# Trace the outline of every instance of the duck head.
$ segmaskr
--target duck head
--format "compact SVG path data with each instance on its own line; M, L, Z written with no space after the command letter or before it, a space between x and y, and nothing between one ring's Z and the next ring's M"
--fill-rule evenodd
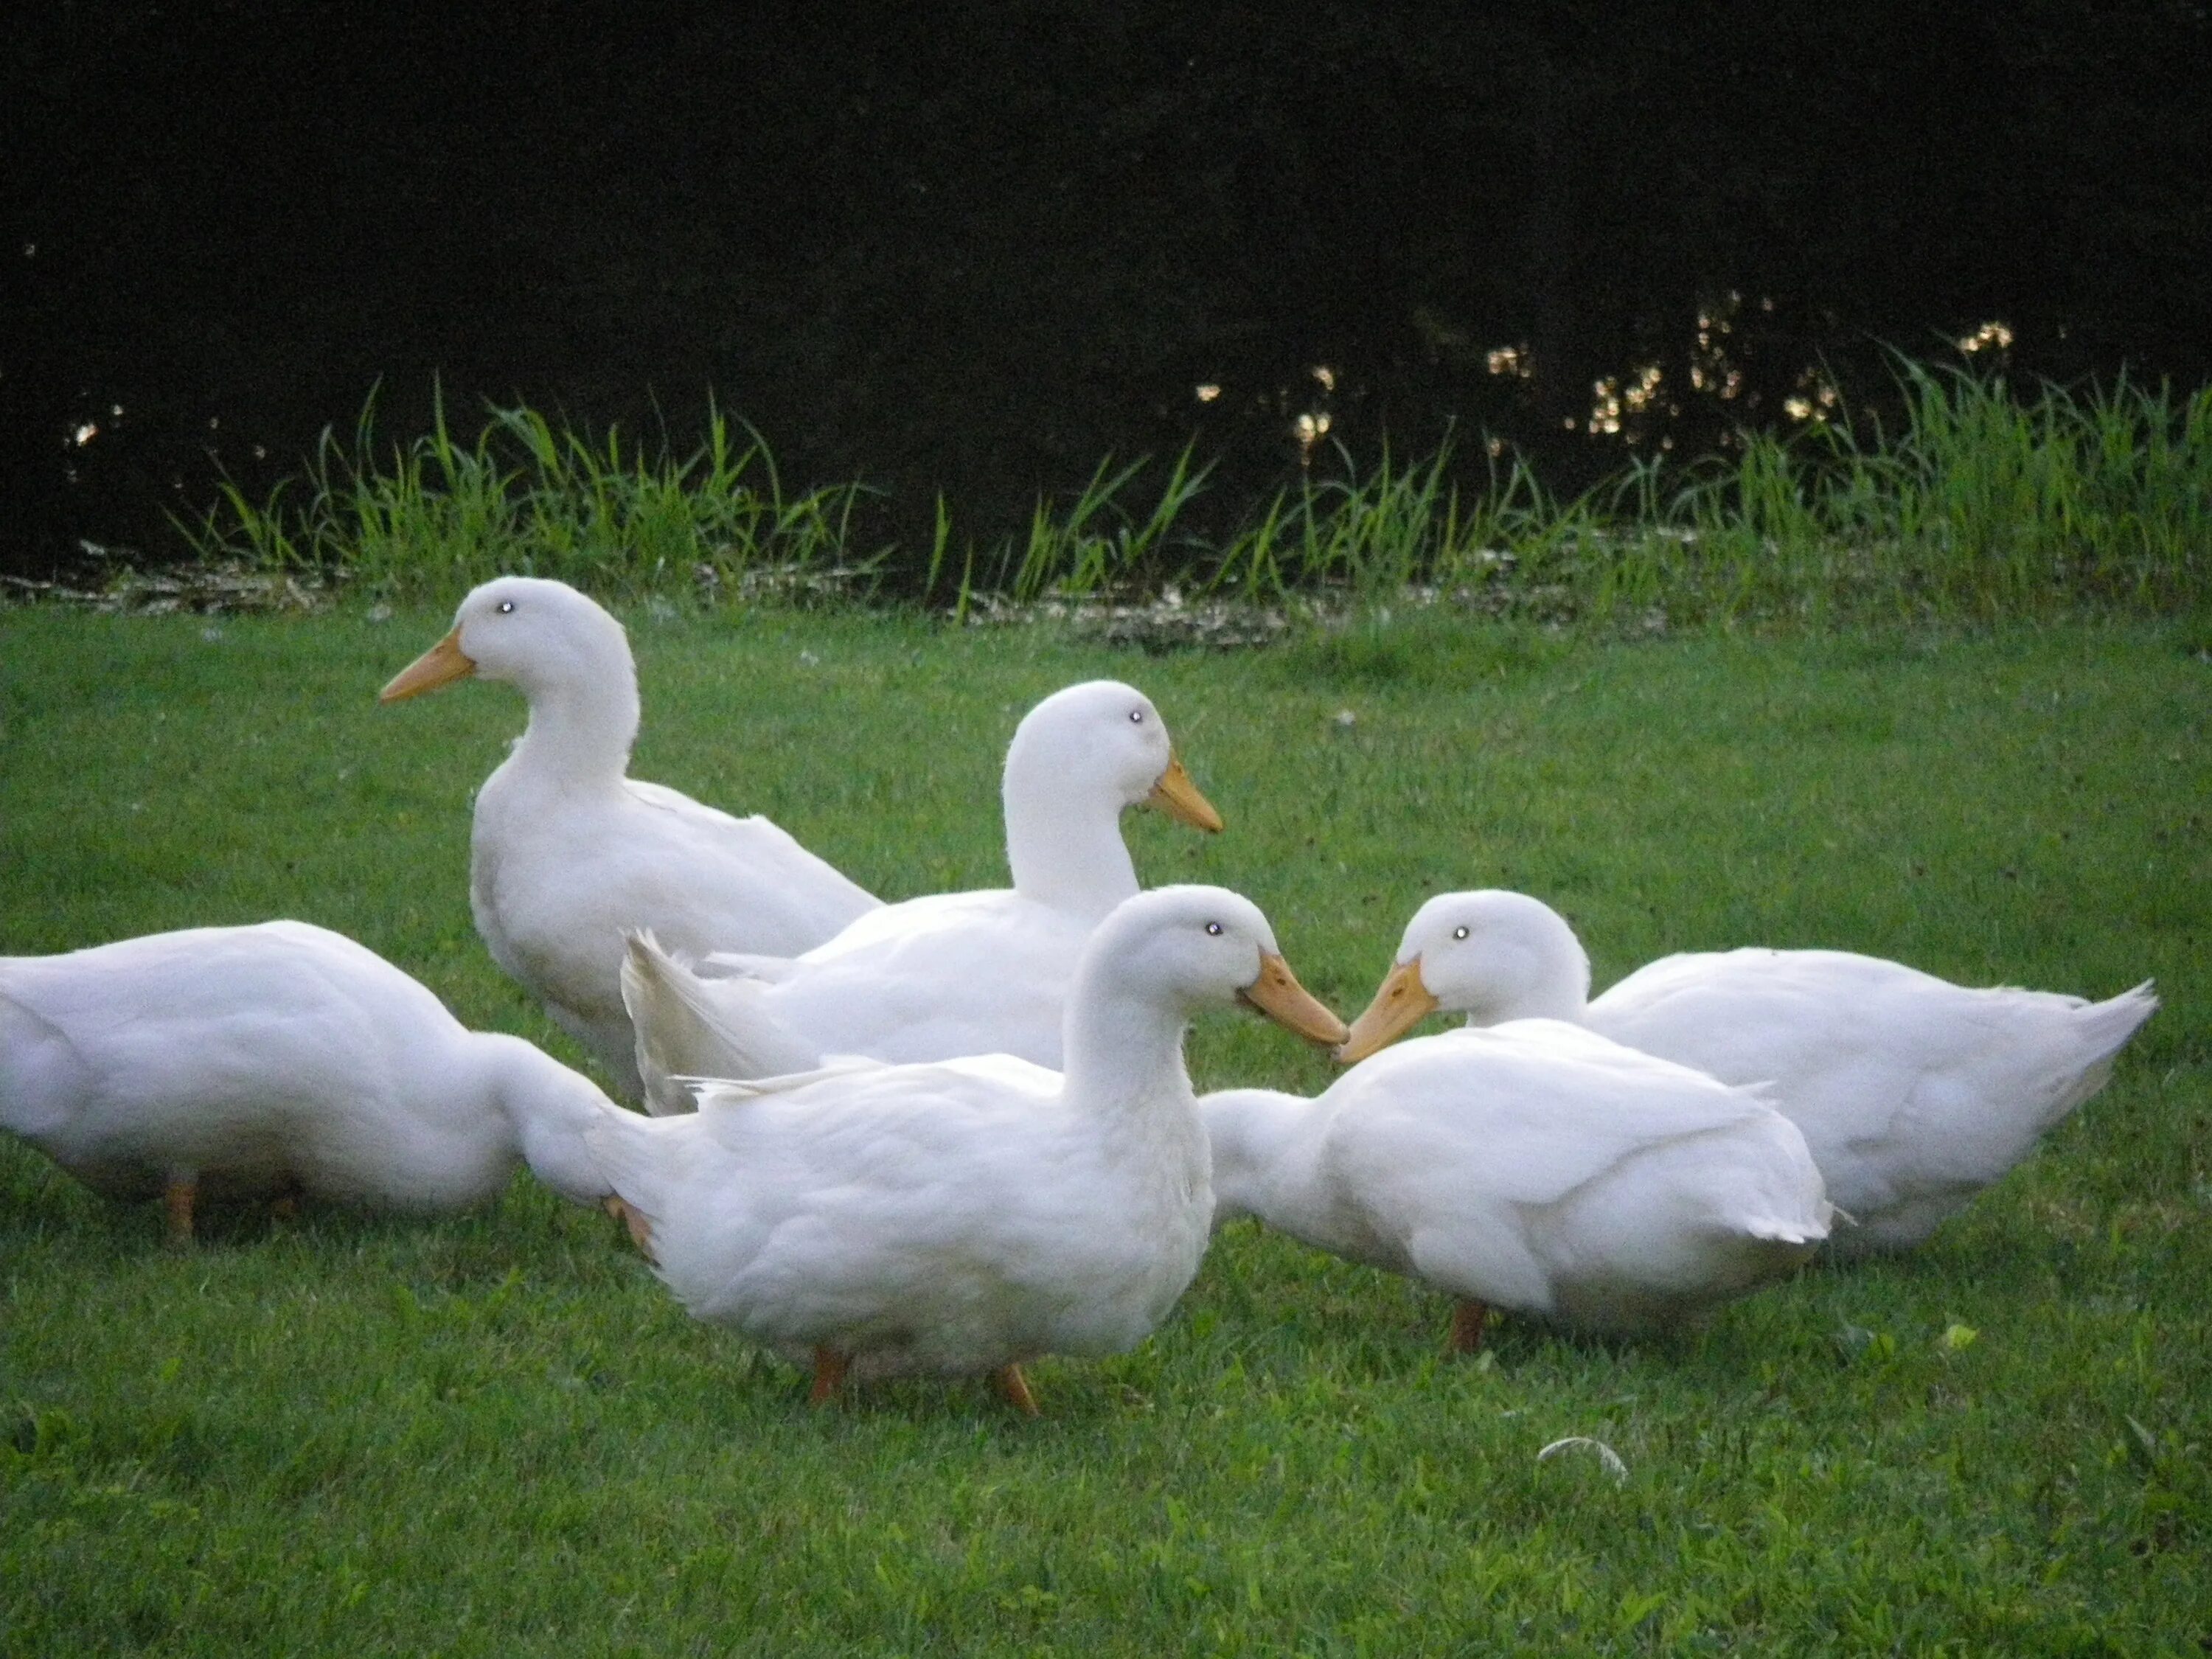
M1395 963L1336 1056L1347 1065L1377 1052L1434 1011L1465 1013L1470 1024L1486 1025L1525 1017L1581 1020L1590 981L1588 957L1564 919L1538 899L1498 889L1441 895L1420 907L1405 930Z
M1182 1018L1205 1006L1242 1003L1313 1042L1328 1045L1344 1041L1346 1030L1340 1019L1302 988L1285 960L1265 915L1249 900L1218 886L1176 885L1141 892L1116 907L1085 946L1084 972L1107 972L1125 986L1141 986L1148 1000L1164 1003Z
M1098 680L1073 684L1042 699L1023 718L1008 750L1006 788L1053 785L1110 793L1117 807L1148 804L1190 826L1211 833L1223 829L1221 817L1194 785L1174 750L1165 723L1150 698L1134 688L1117 681Z
M481 585L462 600L450 633L389 681L379 696L386 703L411 698L467 676L515 683L532 698L581 680L599 683L616 678L635 684L627 639L621 624L595 602L566 584L545 579L507 576Z
M1126 684L1102 679L1066 687L1036 704L1021 722L1008 749L1002 787L1009 863L1014 887L1023 896L1058 908L1099 915L1137 890L1135 872L1120 835L1119 816L1127 807L1146 803L1190 826L1212 833L1223 828L1221 817L1199 790L1176 755L1165 723L1149 697Z

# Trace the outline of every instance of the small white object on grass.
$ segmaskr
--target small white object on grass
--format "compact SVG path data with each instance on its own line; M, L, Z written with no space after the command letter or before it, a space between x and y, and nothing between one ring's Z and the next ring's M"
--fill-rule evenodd
M1589 1448L1596 1454L1602 1467L1619 1482L1626 1482L1629 1471L1625 1462L1609 1445L1591 1437L1572 1436L1557 1440L1542 1448L1537 1455L1537 1462L1540 1464L1567 1449L1577 1448Z

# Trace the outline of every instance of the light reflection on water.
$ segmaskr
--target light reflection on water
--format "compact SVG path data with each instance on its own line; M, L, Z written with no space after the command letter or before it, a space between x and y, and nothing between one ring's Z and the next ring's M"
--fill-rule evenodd
M1738 320L1749 306L1764 318L1777 313L1776 299L1732 289L1700 303L1676 374L1649 353L1617 373L1600 375L1590 383L1587 413L1560 416L1558 428L1629 447L1649 444L1667 452L1677 447L1675 426L1703 408L1706 421L1692 441L1734 447L1763 402L1740 352ZM1524 399L1543 371L1538 352L1525 338L1479 348L1472 332L1426 306L1412 314L1413 327L1439 358L1455 364L1480 367L1491 378L1516 386ZM1303 466L1332 427L1328 395L1338 392L1343 376L1333 365L1312 365L1307 371L1313 386L1304 390L1284 381L1252 396L1249 406L1274 410ZM1846 412L1844 393L1825 363L1814 362L1799 368L1769 410L1778 410L1773 423L1803 429L1841 419ZM2014 331L2002 319L1991 319L1950 342L1970 361L1984 353L1993 361L2014 344ZM1192 388L1198 403L1213 405L1231 392L1225 380L1207 380ZM1502 456L1510 440L1485 434L1484 447L1492 459ZM1718 432L1712 430L1711 416L1738 404Z
M1597 440L1673 451L1677 435L1667 428L1689 414L1693 400L1704 400L1705 408L1742 402L1747 409L1759 401L1733 347L1746 296L1734 289L1699 305L1684 360L1685 386L1658 361L1642 361L1592 380L1587 415L1562 416L1559 428ZM1304 468L1334 426L1329 402L1348 382L1335 364L1313 362L1307 368L1304 385L1284 384L1250 395L1246 407L1271 410ZM1412 317L1415 328L1442 356L1519 387L1523 397L1542 373L1538 354L1526 339L1477 348L1473 335L1424 307ZM1844 396L1824 364L1814 362L1799 368L1778 404L1781 418L1795 428L1818 426L1845 416ZM1998 362L2014 343L2015 331L2007 321L1993 318L1949 342L1969 362ZM78 415L64 424L60 441L70 452L80 452L125 423L124 404L110 403L106 416ZM1190 388L1197 404L1212 406L1231 398L1232 388L1224 379L1200 380ZM1701 439L1727 447L1741 441L1741 420L1734 420L1716 437ZM1485 433L1482 446L1492 459L1502 458L1512 441ZM1754 302L1760 313L1774 313L1776 300L1762 295ZM247 447L256 461L268 459L268 447L257 442ZM85 481L73 465L64 470L72 486ZM221 417L209 416L208 433L220 432ZM171 474L171 489L185 489L183 477ZM36 243L21 244L24 258L36 254Z

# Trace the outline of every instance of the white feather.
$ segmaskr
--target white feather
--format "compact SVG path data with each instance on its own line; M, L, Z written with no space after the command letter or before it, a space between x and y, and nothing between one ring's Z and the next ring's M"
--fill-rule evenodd
M584 1146L584 1131L602 1114L624 1115L588 1081L517 1037L466 1031L426 988L352 939L295 921L151 935L57 956L0 958L0 1122L99 1191L125 1198L149 1196L180 1180L214 1195L273 1195L295 1190L368 1205L443 1211L493 1197L523 1159L565 1196L587 1202L608 1190Z
M1834 1203L1860 1224L1835 1235L1838 1253L1911 1248L2028 1154L2044 1134L2104 1085L2118 1051L2158 1006L2148 981L2100 1004L2043 991L1966 988L1893 962L1837 951L1751 949L1671 956L1644 967L1587 1003L1588 960L1564 919L1534 898L1505 891L1443 895L1421 908L1407 930L1399 960L1419 959L1424 983L1442 1006L1482 1024L1540 1012L1581 1022L1607 1038L1735 1083L1768 1082L1774 1104L1802 1130Z
M684 1110L680 1094L654 1079L672 1060L729 1078L806 1070L833 1052L906 1062L1000 1051L1058 1066L1063 1003L1082 947L1103 915L1139 889L1118 820L1125 809L1152 796L1175 762L1166 727L1149 700L1128 685L1100 680L1066 688L1042 701L1020 723L1006 757L1002 795L1013 888L927 896L869 911L823 945L790 959L718 951L697 969L652 945L634 950L624 982L651 1110Z
M879 902L764 817L734 817L671 789L625 776L640 713L635 668L622 625L586 597L556 581L507 576L477 587L461 602L452 638L479 678L514 682L530 702L526 732L478 792L474 811L470 892L476 924L495 960L589 1048L633 1098L641 1091L619 982L627 933L650 928L668 947L697 955L717 947L789 954L818 944Z
M1067 1009L1068 1066L1063 1074L1003 1054L912 1065L851 1060L797 1077L697 1083L698 1111L678 1116L605 1118L590 1139L620 1198L645 1219L658 1271L690 1311L795 1357L824 1346L851 1358L856 1373L988 1371L1042 1353L1103 1354L1133 1346L1164 1318L1200 1265L1212 1207L1206 1143L1181 1058L1182 1030L1196 1006L1231 1001L1275 947L1263 916L1249 902L1216 888L1169 888L1130 898L1097 932L1084 953Z
M1408 1042L1364 1060L1312 1101L1261 1090L1224 1091L1200 1102L1213 1145L1219 1221L1248 1213L1321 1249L1425 1281L1465 1299L1590 1330L1636 1330L1663 1326L1790 1273L1827 1232L1831 1210L1802 1135L1754 1095L1553 1020L1527 1020Z

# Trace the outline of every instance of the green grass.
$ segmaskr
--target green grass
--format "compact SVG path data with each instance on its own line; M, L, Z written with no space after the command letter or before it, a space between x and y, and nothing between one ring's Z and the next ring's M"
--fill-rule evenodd
M888 1384L817 1413L793 1371L686 1319L605 1221L520 1181L493 1209L429 1224L316 1209L292 1225L218 1211L190 1254L165 1250L155 1206L111 1207L11 1142L0 1164L0 1652L602 1653L2179 1653L2212 1637L2212 1042L2207 1041L2209 635L2160 621L1601 645L1422 612L1233 657L1115 655L1040 629L950 631L907 617L630 611L646 699L638 772L780 823L888 894L999 880L999 750L1030 701L1072 678L1112 672L1150 690L1229 830L1208 841L1145 814L1130 829L1146 878L1223 880L1260 901L1308 986L1347 1011L1372 989L1415 902L1442 886L1510 884L1549 897L1583 931L1602 983L1664 950L1754 942L1862 947L1957 977L2107 994L2155 974L2166 1001L2101 1097L1917 1256L1844 1272L1821 1267L1668 1340L1601 1345L1505 1323L1480 1364L1443 1361L1444 1299L1243 1226L1223 1237L1173 1321L1130 1356L1035 1367L1042 1419L1018 1420L979 1385ZM427 980L471 1023L519 1031L581 1059L493 968L471 931L465 892L468 796L521 721L513 694L478 684L380 709L374 690L447 626L428 609L377 623L356 607L302 621L0 613L0 951L46 951L163 927L293 914L349 931ZM1326 1067L1272 1027L1223 1014L1193 1034L1198 1080L1319 1087ZM1626 1462L1618 1484L1588 1452L1536 1455L1567 1435L1600 1437Z
M1489 614L1613 625L1749 621L1819 627L1868 621L1988 621L2057 616L2081 610L2202 613L2212 591L2212 386L2185 395L2125 383L2079 392L2046 385L2023 394L2002 380L1898 360L1899 428L1845 415L1796 432L1743 431L1728 452L1681 465L1655 454L1577 498L1556 495L1522 458L1499 452L1471 468L1451 444L1421 457L1327 450L1297 484L1251 504L1226 534L1199 528L1211 470L1187 450L1170 463L1104 460L1074 494L1040 497L1024 534L980 542L940 498L928 547L868 544L867 492L856 484L787 491L760 434L738 441L719 411L690 454L643 447L620 433L562 430L529 408L493 409L472 442L453 436L441 403L432 434L387 447L374 434L373 398L349 443L328 429L301 475L257 502L232 485L183 535L201 562L314 575L391 598L445 603L492 574L527 569L613 594L719 595L760 583L871 589L963 614L979 596L1014 601L1182 590L1255 601L1376 599L1411 587Z
M178 529L203 561L343 580L359 589L394 596L456 594L492 576L520 569L611 593L723 592L769 572L788 580L827 576L853 557L849 520L860 492L854 486L787 492L764 440L712 409L702 440L686 455L640 443L614 428L590 434L561 427L528 407L492 408L473 441L455 437L440 395L430 434L386 447L377 436L372 394L349 441L327 427L298 478L283 482L259 503L226 481L214 506Z

